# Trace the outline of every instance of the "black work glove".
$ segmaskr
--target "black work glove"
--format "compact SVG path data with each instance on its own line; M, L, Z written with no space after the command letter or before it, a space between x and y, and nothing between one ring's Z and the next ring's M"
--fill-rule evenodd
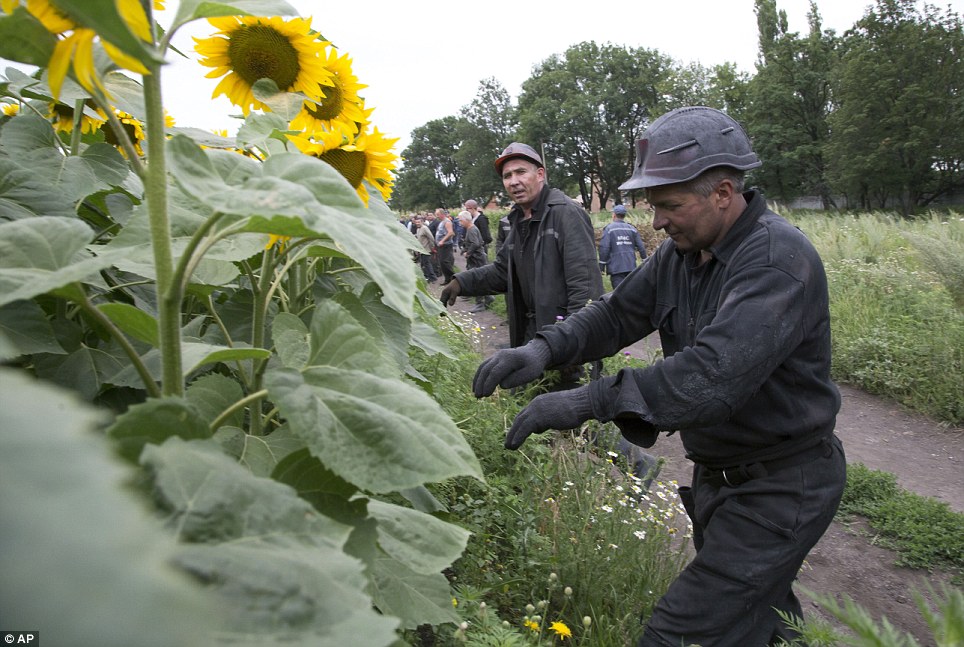
M536 379L542 374L551 359L551 351L547 342L537 337L524 346L516 348L498 351L480 365L473 380L473 393L478 399L492 394L498 385L505 389L523 385Z
M534 398L529 405L518 414L506 435L505 448L514 450L519 448L531 434L544 432L548 429L574 429L593 416L588 385L579 388L565 391L547 393Z
M455 305L457 298L461 292L461 287L457 280L454 278L444 286L440 296L440 300L443 306L450 306Z

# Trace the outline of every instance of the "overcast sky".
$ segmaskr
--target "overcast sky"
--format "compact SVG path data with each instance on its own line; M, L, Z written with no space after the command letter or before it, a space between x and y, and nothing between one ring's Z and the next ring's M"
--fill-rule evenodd
M440 0L337 2L288 0L304 17L312 16L312 26L352 58L355 75L369 87L362 91L367 107L374 107L373 122L385 134L400 138L396 152L400 153L409 142L411 130L431 120L455 114L475 97L481 79L496 77L515 100L534 65L580 41L652 48L684 63L697 62L709 66L728 61L751 73L757 57L757 31L753 0L587 0L583 2L528 2L495 0L466 4ZM239 112L223 98L209 99L217 80L203 78L207 68L183 59L164 70L165 104L180 126L237 129L237 123L227 116ZM823 24L842 33L864 14L870 0L817 0ZM809 0L777 0L777 7L786 11L791 31L805 31ZM205 21L190 24L175 39L176 46L196 60L190 35L210 36L215 30ZM951 4L960 13L964 0L954 0Z

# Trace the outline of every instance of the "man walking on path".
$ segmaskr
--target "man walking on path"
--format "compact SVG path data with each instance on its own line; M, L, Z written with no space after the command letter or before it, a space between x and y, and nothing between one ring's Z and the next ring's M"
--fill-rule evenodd
M454 264L455 232L453 224L448 214L443 209L437 209L436 214L438 222L438 226L435 237L437 248L437 255L444 284L448 284L452 281L454 274Z
M433 255L436 249L436 245L434 237L430 229L421 216L416 216L414 222L416 229L416 237L422 248L420 255L420 266L426 281L430 284L435 282L438 278L435 272L432 260Z
M483 242L486 259L488 259L488 252L489 246L493 241L490 230L488 219L480 209L477 201L473 199L469 199L464 204L464 210L468 212L471 216L472 223L477 227L480 235Z
M801 231L770 210L758 190L743 192L744 172L761 165L741 125L726 115L706 106L672 110L652 123L638 143L634 173L621 190L643 189L654 210L653 227L669 235L648 260L613 291L557 325L542 328L528 345L497 352L480 366L472 387L477 398L535 380L545 369L607 357L658 329L665 359L643 369L626 369L567 392L538 395L516 418L506 436L506 448L517 449L532 433L577 427L589 419L614 422L626 439L644 447L653 446L660 432L678 431L688 458L694 462L692 487L680 487L680 496L692 520L695 557L658 602L638 644L642 647L773 645L796 638L776 612L803 616L791 586L806 556L833 520L847 479L843 449L833 431L841 397L830 377L831 344L828 289L823 263Z
M474 224L472 214L468 211L462 211L459 215L459 220L464 230L463 242L462 246L467 268L469 270L487 265L488 261L485 251L485 245L483 241L480 228ZM494 298L488 295L476 297L476 304L469 312L477 313L488 308Z
M613 221L604 228L599 247L599 253L600 271L609 274L612 288L616 288L636 266L636 252L638 251L641 260L645 260L647 253L638 231L632 224L626 223L624 219L627 212L626 207L620 203L613 207Z
M509 213L510 231L494 262L485 266L461 272L444 286L441 296L444 305L454 305L457 297L506 294L511 347L521 346L534 337L537 331L565 319L602 295L602 280L598 268L592 224L586 211L558 189L552 189L546 184L545 169L541 158L531 146L512 142L495 161L495 169L501 176L506 190L515 203ZM569 386L577 384L583 372L580 363L559 368L562 385Z

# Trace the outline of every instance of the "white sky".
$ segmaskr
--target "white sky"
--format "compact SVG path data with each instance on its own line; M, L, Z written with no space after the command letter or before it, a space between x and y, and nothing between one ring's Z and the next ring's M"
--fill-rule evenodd
M500 81L515 101L533 66L581 41L651 48L685 63L698 62L706 66L729 61L752 73L757 56L757 31L753 0L589 0L577 3L564 0L550 3L497 0L464 4L444 0L333 2L287 0L305 16L313 17L312 26L352 58L355 75L369 87L362 91L367 107L374 107L373 123L388 136L400 138L395 151L399 153L410 143L411 130L433 119L454 115L475 97L481 79L493 77ZM202 78L208 69L183 59L164 70L165 105L181 127L228 128L233 134L237 127L227 115L239 113L224 97L209 99L217 80ZM842 33L864 14L872 0L817 0L824 27ZM809 0L777 0L777 7L786 11L791 31L805 32ZM205 37L216 31L204 20L187 26L175 37L175 45L196 59L190 34ZM960 14L964 0L953 0L949 5Z

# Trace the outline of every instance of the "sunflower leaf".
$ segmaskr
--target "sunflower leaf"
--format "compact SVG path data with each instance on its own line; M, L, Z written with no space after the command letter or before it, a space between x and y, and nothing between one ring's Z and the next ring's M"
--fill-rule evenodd
M368 510L378 523L377 529L379 545L389 555L400 561L417 573L426 574L437 573L448 567L459 557L466 546L470 532L460 527L419 511L370 498L368 502Z
M39 216L0 224L0 305L34 297L85 279L105 268L127 253L123 250L103 251L98 257L91 256L84 248L94 234L89 226L81 221L64 218Z
M246 15L261 16L276 16L297 15L298 11L282 0L237 0L222 2L207 0L181 0L171 30L176 29L188 22L199 19L226 16Z
M113 439L117 444L118 453L127 460L136 461L147 444L158 445L172 437L205 439L211 436L210 428L191 402L181 397L152 398L144 403L131 406L128 411L118 417L107 430L107 436Z
M43 25L23 7L17 7L11 15L0 16L0 58L38 66L46 66L49 62L57 40Z
M376 614L365 591L369 584L362 563L343 552L352 528L318 513L290 487L270 479L257 477L222 452L215 442L171 439L162 445L146 447L141 460L153 477L155 497L170 514L182 541L190 543L181 550L176 563L204 581L224 599L232 613L225 636L254 644L258 637L282 632L296 644L391 645L397 620Z
M291 369L268 371L265 380L270 396L289 423L293 433L304 441L315 456L322 457L327 467L346 480L372 492L390 492L465 474L482 480L480 465L464 437L437 403L420 389L398 379L390 379L355 370L330 367L314 367L301 372Z
M459 623L459 617L452 608L450 585L441 573L421 574L414 571L400 561L386 556L376 559L372 570L373 596L376 605L382 613L394 615L402 619L403 628L412 629L421 624Z
M280 90L274 80L267 78L261 78L252 87L252 92L255 98L268 106L272 112L288 122L294 119L301 110L304 103L307 98L303 95L291 92L284 92Z

